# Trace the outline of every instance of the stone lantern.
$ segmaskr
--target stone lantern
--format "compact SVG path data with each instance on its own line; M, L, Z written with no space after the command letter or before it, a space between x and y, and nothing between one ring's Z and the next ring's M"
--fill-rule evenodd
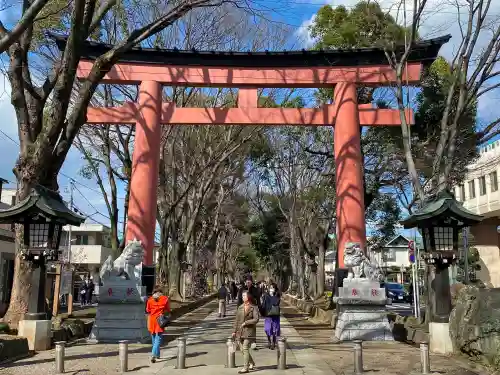
M407 229L417 227L422 236L424 247L422 256L427 268L427 299L430 309L426 310L430 312L429 323L430 345L433 352L448 353L452 350L448 324L452 307L451 302L449 267L458 260L458 242L459 232L462 228L474 225L480 222L484 218L467 210L454 197L449 191L444 190L439 193L430 197L425 201L420 209L400 222Z
M50 344L50 322L47 318L45 295L46 262L50 261L54 262L58 261L60 252L59 247L63 225L79 225L84 222L85 218L71 211L64 203L60 195L56 192L37 184L31 191L28 197L6 210L0 210L0 223L22 224L24 229L23 236L23 242L19 251L23 259L33 264L32 280L28 302L28 311L19 325L19 334L28 338L30 349L35 350L40 350Z

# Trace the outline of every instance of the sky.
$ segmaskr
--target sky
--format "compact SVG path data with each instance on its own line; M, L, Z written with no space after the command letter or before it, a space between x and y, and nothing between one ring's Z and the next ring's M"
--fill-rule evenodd
M283 6L282 2L277 3L267 0L259 0L262 8L267 9L270 17L277 22L292 26L295 30L293 47L298 49L311 47L314 42L309 35L308 26L312 23L315 14L320 7L326 4L330 4L334 6L343 5L349 8L356 4L358 0L332 0L328 1L316 0L284 0L287 6ZM70 180L75 181L74 198L75 206L93 221L104 224L108 223L107 211L97 185L94 181L83 178L78 172L84 164L83 160L79 152L73 149L69 154L63 166L59 179L60 191L64 198L69 200L69 188ZM0 75L0 145L1 149L0 168L0 177L12 182L6 187L15 187L15 179L12 170L18 154L18 140L16 120L14 111L10 101L10 87L5 76ZM448 34L452 34L452 39L442 50L442 54L448 58L452 56L461 40L460 31L456 8L452 4L457 0L429 0L429 5L425 11L420 33L425 38L430 38ZM500 98L498 94L493 91L490 95L484 96L479 103L479 116L484 122L500 117L500 107L496 104ZM383 10L391 13L402 25L404 22L403 11L391 6L395 0L378 0ZM0 13L0 19L6 24L11 24L16 15L12 11ZM500 16L500 0L493 0L491 15ZM407 0L408 5L406 15L411 16L411 1ZM123 189L120 189L120 197L124 196ZM458 0L459 4L465 0ZM277 6L272 4L282 4Z

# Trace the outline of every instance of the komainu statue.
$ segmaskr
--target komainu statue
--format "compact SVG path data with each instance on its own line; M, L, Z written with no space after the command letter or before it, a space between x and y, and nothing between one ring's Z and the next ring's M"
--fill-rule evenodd
M141 263L144 257L145 252L143 247L141 241L135 239L128 242L120 256L113 261L111 254L101 267L100 275L102 284L108 281L116 281L122 279L131 280L135 280L135 273L134 271L135 267Z
M370 260L364 253L359 243L350 242L346 244L344 252L344 265L349 269L348 279L357 278L366 278L374 281L381 282L385 279L379 267L375 262Z

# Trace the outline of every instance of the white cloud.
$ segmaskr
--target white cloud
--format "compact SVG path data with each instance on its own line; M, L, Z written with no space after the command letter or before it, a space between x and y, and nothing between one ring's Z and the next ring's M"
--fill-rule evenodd
M310 33L309 28L313 23L315 18L315 14L314 14L307 20L302 22L302 24L297 29L295 33L296 36L298 40L299 45L301 44L306 48L310 48L313 46L314 42L314 37L313 39Z

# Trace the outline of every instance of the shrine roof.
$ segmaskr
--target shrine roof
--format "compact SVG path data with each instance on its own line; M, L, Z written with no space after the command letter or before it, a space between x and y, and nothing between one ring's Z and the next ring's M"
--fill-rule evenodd
M461 226L467 226L476 224L483 220L483 216L475 214L464 207L462 203L457 201L451 192L444 190L435 195L431 196L426 200L421 208L401 221L400 222L404 227L406 229L416 227L426 222L437 221L445 221L453 219L463 224Z
M71 211L64 203L61 196L56 192L48 189L40 185L36 185L25 199L6 209L0 209L0 223L23 223L35 218L43 217L48 221L52 221L78 226L85 221L85 218Z
M298 67L361 66L387 65L387 59L384 49L378 47L349 49L312 50L272 51L254 52L183 50L176 49L144 48L137 47L125 52L120 59L121 63L185 66L242 67ZM436 58L441 47L450 40L451 34L440 37L416 42L409 57L408 62L419 63L426 65L431 64ZM93 60L111 49L113 45L87 41L82 45L81 56L82 60ZM65 48L67 36L52 35L61 51ZM396 55L403 55L403 45L395 49Z

